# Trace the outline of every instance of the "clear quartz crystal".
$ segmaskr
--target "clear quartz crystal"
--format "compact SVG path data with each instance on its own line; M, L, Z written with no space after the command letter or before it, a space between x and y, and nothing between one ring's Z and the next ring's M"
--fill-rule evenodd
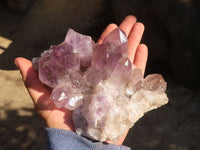
M56 46L51 46L50 49L43 52L40 58L33 58L33 67L38 71L39 79L46 85L52 88L51 99L59 109L63 107L74 111L72 117L77 134L82 135L95 140L104 141L110 140L116 142L120 136L124 135L128 129L132 127L137 120L143 116L145 112L149 111L167 103L168 99L165 93L166 87L166 83L161 75L157 74L151 74L144 78L143 77L142 71L132 64L128 57L128 43L126 34L118 28L117 28L104 38L102 45L95 44L91 37L78 33L71 29L69 29L64 42Z

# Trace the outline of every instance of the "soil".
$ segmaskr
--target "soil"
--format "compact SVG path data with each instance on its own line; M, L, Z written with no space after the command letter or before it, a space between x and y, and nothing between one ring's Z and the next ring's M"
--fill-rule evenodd
M131 14L138 16L139 21L145 22L146 30L144 37L143 42L148 43L150 53L147 68L147 73L152 73L154 72L162 74L168 83L167 93L169 97L169 103L164 106L145 114L134 126L129 132L124 144L136 150L200 150L200 88L190 89L179 84L176 77L173 73L174 69L169 66L173 61L166 59L171 52L166 39L174 40L169 36L167 31L161 28L159 23L159 28L157 28L155 21L159 22L156 18L160 18L159 14L162 14L164 10L152 0L148 2L142 1L134 2L131 8L128 0L123 2L110 0L88 0L84 1L80 0L60 0L59 2L55 0L37 0L25 11L18 11L10 9L5 2L0 1L0 95L0 149L5 150L14 149L18 150L42 149L46 149L45 125L35 111L30 97L21 79L20 73L16 68L14 64L14 58L20 56L29 59L39 56L42 51L46 49L51 45L60 43L64 38L68 28L72 28L77 31L84 34L91 35L96 41L105 27L110 23L120 23L126 15ZM143 10L144 3L148 12L153 12L151 8L157 8L158 14L154 21L148 18L149 13L145 17L145 11L138 11L139 9ZM189 6L192 0L178 0ZM180 41L177 40L175 48L179 48ZM175 7L169 8L173 10L176 9Z

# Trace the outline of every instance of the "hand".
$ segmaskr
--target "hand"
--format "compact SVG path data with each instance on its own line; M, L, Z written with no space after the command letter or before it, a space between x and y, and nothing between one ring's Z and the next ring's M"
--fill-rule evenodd
M24 58L16 58L15 61L16 66L18 67L21 73L23 81L24 81L25 85L29 92L30 96L31 96L35 107L37 111L46 123L48 127L52 128L56 128L63 129L71 131L75 131L73 124L71 114L72 116L72 111L69 110L65 108L58 109L53 103L50 99L51 90L47 88L44 84L42 84L38 78L38 73L33 69L31 61L28 60ZM147 49L146 45L140 43L144 30L144 25L141 23L136 23L136 18L133 16L129 16L124 19L124 21L120 24L119 28L120 28L126 33L128 37L129 57L132 62L139 68L144 72L145 70L147 58ZM109 33L117 27L117 25L113 24L111 24L107 26L107 27L103 32L98 42L101 45L102 41L108 33ZM121 145L125 139L126 135L125 135L116 143L115 144ZM107 141L108 143L112 143L113 142Z

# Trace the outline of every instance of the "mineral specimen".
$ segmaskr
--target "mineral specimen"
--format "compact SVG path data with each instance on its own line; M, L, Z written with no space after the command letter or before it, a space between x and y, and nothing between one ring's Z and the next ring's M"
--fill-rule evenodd
M128 129L132 127L137 120L144 115L144 113L167 103L168 99L165 93L166 88L166 84L161 75L157 74L148 75L145 79L143 76L142 71L132 64L128 57L128 49L127 38L124 32L118 28L116 28L106 37L101 45L95 44L91 37L80 34L70 29L68 32L64 42L56 46L51 46L50 49L43 52L40 58L33 58L33 67L38 70L39 79L46 85L52 88L51 99L58 108L65 107L68 109L73 110L73 122L77 133L95 140L104 141L108 140L117 141Z

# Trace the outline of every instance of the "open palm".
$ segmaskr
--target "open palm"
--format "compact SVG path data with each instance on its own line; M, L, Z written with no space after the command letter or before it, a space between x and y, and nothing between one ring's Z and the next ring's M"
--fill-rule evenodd
M46 123L48 127L53 128L66 129L64 130L74 131L74 128L71 115L72 113L73 112L65 108L58 109L50 99L51 90L41 83L38 77L37 73L33 68L31 61L28 60L24 58L16 58L15 61L16 66L18 67L22 75L23 80L28 90L37 111L39 113ZM148 50L146 45L140 43L144 30L144 25L141 23L136 22L136 18L133 16L127 16L120 25L119 28L123 30L126 34L128 38L129 58L134 64L144 72L145 70L147 59ZM116 28L118 26L115 24L109 24L103 32L98 41L99 44L101 44L106 35ZM118 141L117 145L121 145L125 138L125 136L124 136ZM110 143L112 142L107 141Z

